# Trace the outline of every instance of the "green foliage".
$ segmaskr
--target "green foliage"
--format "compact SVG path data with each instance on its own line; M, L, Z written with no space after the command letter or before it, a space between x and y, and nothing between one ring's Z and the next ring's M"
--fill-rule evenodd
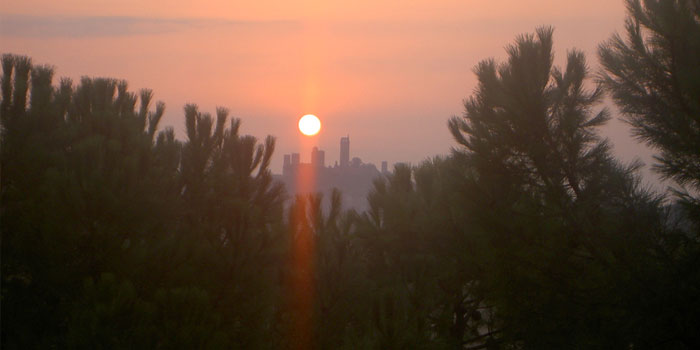
M485 315L489 313L479 290L480 271L475 259L479 249L473 233L473 223L465 210L463 178L470 173L452 158L444 159L436 158L413 168L403 165L398 165L392 175L377 180L368 198L370 209L359 216L357 234L364 249L371 294L372 310L371 317L378 348L460 348L467 345L482 344L490 338L493 324Z
M68 322L67 347L91 349L98 348L193 348L222 349L228 343L227 335L221 330L219 314L213 310L207 292L194 287L165 290L160 289L152 296L153 300L144 300L138 296L133 285L127 281L118 282L113 274L103 274L97 282L89 278L84 284L80 303L73 310Z
M291 343L291 347L332 348L366 348L374 344L371 332L368 328L369 298L361 243L354 234L356 212L352 211L342 212L341 192L334 190L326 203L322 194L297 195L288 209L287 224L291 250L286 261L283 278L286 296L282 327L287 341ZM304 330L303 322L308 322L308 328Z
M5 55L3 59L2 156L2 184L3 284L3 314L18 318L3 330L28 332L13 339L23 339L17 346L24 341L35 341L33 334L50 343L62 343L62 319L75 298L83 279L116 268L130 274L129 267L140 262L126 243L144 240L161 219L148 213L160 194L150 174L152 136L141 122L147 117L154 129L163 113L162 104L155 111L147 114L149 100L142 100L141 113L135 111L136 97L126 90L126 83L108 79L85 79L74 89L70 81L64 79L58 88L51 87L52 70L46 67L33 67L27 58Z
M431 308L429 295L434 287L430 276L431 260L427 238L423 234L431 231L422 231L426 227L421 227L420 204L415 193L411 169L407 166L401 165L396 167L393 175L388 179L376 179L374 189L368 197L370 209L362 215L358 223L358 236L363 240L368 267L368 278L373 282L370 286L372 293L372 315L373 327L377 335L379 348L403 348L412 344L419 349L425 347L430 333L430 323L428 319Z
M252 136L239 135L240 120L232 118L229 128L225 127L228 111L221 108L217 110L216 125L209 115L199 113L195 105L186 105L185 112L188 140L182 148L181 179L179 191L182 195L182 231L187 247L177 263L187 266L188 274L181 277L174 274L173 278L180 283L193 280L212 294L213 304L217 310L224 310L229 333L240 347L259 347L273 329L269 321L276 311L277 288L274 284L283 254L281 222L282 186L273 182L268 166L274 147L274 139L269 136L261 146ZM209 272L202 276L201 271Z
M521 35L507 49L508 61L483 60L475 69L479 83L461 118L453 117L448 126L457 143L450 157L433 158L417 166L401 165L376 180L365 212L342 209L341 194L301 194L289 200L268 169L275 146L272 136L261 141L240 133L241 122L219 107L214 117L191 105L184 106L186 140L178 141L172 128L158 130L165 104L152 102L152 91L129 92L126 82L102 78L82 78L78 85L64 78L54 87L52 68L33 65L28 57L2 56L0 223L2 238L2 347L9 349L40 348L142 348L269 349L290 348L388 349L699 348L700 275L697 271L698 173L698 8L697 1L629 1L628 40L616 36L600 47L604 68L600 83L610 91L639 138L660 150L658 170L689 190L673 205L641 186L636 164L624 165L613 158L609 144L596 130L610 118L606 109L598 108L604 89L592 85L584 54L571 49L563 68L553 66L553 29L540 27L534 35Z
M681 185L687 185L696 192L700 189L700 65L700 4L695 0L626 0L629 16L626 21L626 38L616 35L600 46L600 61L604 68L601 79L626 117L635 136L658 151L656 168L664 177L672 179Z
M465 181L468 212L476 222L475 235L483 250L475 260L484 271L480 286L500 329L498 343L526 348L599 347L603 348L656 346L668 342L678 345L686 342L669 321L662 318L648 319L664 309L676 306L672 302L649 305L650 300L657 300L663 286L654 282L652 276L660 272L658 264L673 264L663 255L672 253L669 234L659 198L641 188L635 174L636 165L622 166L612 158L607 142L599 138L595 129L608 119L607 111L593 112L594 106L602 97L600 88L588 91L585 87L588 74L583 54L571 50L564 71L552 66L552 29L540 28L535 36L521 36L508 48L509 60L499 66L492 60L483 61L475 70L479 84L474 96L466 101L464 118L453 118L448 126L461 147L454 155L475 173Z
M220 108L215 131L210 117L198 113L195 105L185 107L189 139L183 143L175 139L172 128L156 132L165 106L160 102L151 110L152 93L147 89L135 94L128 91L126 83L112 79L83 79L75 88L68 79L53 88L51 68L33 66L28 58L3 55L1 118L2 122L2 286L3 346L11 349L33 347L124 348L180 347L201 348L260 347L272 326L270 320L276 309L277 288L274 283L284 249L280 235L282 188L273 183L268 166L275 145L271 137L260 146L254 138L237 134L240 122L235 119L225 128L227 112Z
M600 79L631 126L634 135L657 151L655 169L665 178L674 180L680 188L671 189L678 199L668 214L672 222L655 259L643 262L649 266L648 279L655 281L649 287L655 293L642 300L645 306L639 314L654 309L654 322L644 321L635 326L650 339L668 339L669 344L694 348L700 346L700 338L695 334L685 330L700 327L698 299L700 295L696 265L700 255L700 200L697 195L700 188L700 64L700 2L693 0L658 1L654 0L627 0L628 15L625 38L617 34L600 46L599 55L603 68Z

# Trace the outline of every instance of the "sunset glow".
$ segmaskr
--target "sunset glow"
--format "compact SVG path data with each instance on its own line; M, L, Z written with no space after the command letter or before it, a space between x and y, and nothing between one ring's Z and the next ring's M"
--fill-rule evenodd
M300 118L298 125L300 130L304 135L311 136L316 135L320 131L321 127L321 123L318 117L312 114L308 114Z
M557 52L575 47L595 56L598 44L621 27L625 8L622 1L595 0L587 2L545 0L525 3L512 0L494 3L473 0L415 1L411 3L360 1L350 3L340 2L286 1L238 2L214 0L192 3L178 0L169 3L108 0L97 2L29 0L7 4L1 12L0 37L4 52L27 54L35 63L56 66L55 78L68 77L77 83L81 76L106 76L127 80L132 89L148 88L154 90L154 100L167 103L162 126L174 126L177 138L184 138L182 106L191 101L212 112L217 105L230 108L232 113L242 118L244 131L259 138L275 135L277 149L271 162L273 172L281 172L282 154L297 149L298 136L308 138L284 121L310 112L324 118L323 132L317 135L318 146L336 155L338 138L350 133L358 141L353 148L364 161L378 164L382 161L418 163L430 155L448 153L452 141L442 121L461 112L461 101L477 84L470 69L484 58L503 56L502 46L518 34L529 32L538 25L554 25ZM616 141L616 150L633 158L639 156L639 147L629 138ZM611 123L609 135L628 137L623 125ZM401 130L384 136L381 131L396 127L400 120ZM369 122L375 127L361 128Z
M700 349L698 301L700 241L700 0L451 0L373 1L263 0L259 1L21 0L0 6L0 205L1 348L270 349L394 349L645 348Z

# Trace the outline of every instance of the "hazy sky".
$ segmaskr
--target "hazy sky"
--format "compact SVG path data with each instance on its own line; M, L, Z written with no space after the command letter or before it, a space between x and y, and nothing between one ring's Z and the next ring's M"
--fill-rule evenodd
M503 48L519 34L533 32L538 25L555 26L556 63L561 64L567 49L575 47L586 51L591 70L597 69L596 47L614 32L622 29L625 13L622 0L572 0L352 1L136 1L132 0L62 1L3 1L0 5L0 51L31 56L35 63L54 65L57 77L106 76L128 80L131 89L153 88L156 99L166 102L166 114L161 126L173 126L180 137L184 136L183 104L198 103L201 110L214 113L216 106L224 106L243 121L242 131L261 138L270 133L278 138L273 170L279 173L283 153L302 152L302 161L309 161L310 145L326 150L326 164L337 162L340 136L351 135L351 154L378 165L383 160L417 162L437 154L446 154L454 144L445 126L448 118L462 113L462 100L471 94L476 84L472 69L479 61L491 57L502 59L505 55ZM630 139L628 127L616 121L603 131L614 142L616 152L627 161L647 151ZM311 142L303 142L295 124L300 116L308 113L319 115L324 128Z

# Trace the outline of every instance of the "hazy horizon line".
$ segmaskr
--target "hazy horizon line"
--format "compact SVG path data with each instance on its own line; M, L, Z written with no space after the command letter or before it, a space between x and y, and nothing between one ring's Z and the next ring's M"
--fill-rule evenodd
M111 37L170 33L184 30L219 26L232 28L247 29L298 30L306 24L333 25L335 30L345 31L349 29L359 33L380 31L390 33L399 30L435 30L458 31L478 28L496 30L502 29L502 19L487 18L443 21L420 20L396 21L374 20L341 20L276 19L264 20L242 20L219 18L175 17L170 18L164 17L113 15L102 16L96 15L69 16L65 15L35 15L0 13L0 35L13 37L36 38L47 38L70 37L76 38L97 37ZM543 23L537 18L520 18L508 19L509 24L526 24L532 26L546 26L551 25L556 28L555 23ZM611 19L596 17L583 16L567 19L573 23L582 23L606 21Z
M78 16L44 15L0 14L0 35L18 37L109 37L168 33L193 28L200 28L218 26L238 27L242 28L261 27L281 29L293 29L299 27L299 21L283 20L234 20L215 18L170 18L139 16Z

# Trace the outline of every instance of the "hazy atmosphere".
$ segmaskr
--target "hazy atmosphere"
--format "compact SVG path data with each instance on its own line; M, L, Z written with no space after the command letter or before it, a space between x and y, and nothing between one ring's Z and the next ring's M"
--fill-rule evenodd
M484 1L175 1L24 1L0 3L0 349L339 349L534 350L545 349L700 350L700 15L700 0Z
M483 58L504 59L504 48L518 34L528 33L541 24L555 27L555 63L561 64L568 49L577 48L587 53L591 70L599 69L595 57L597 46L614 32L623 29L624 7L623 1L541 1L358 1L348 2L286 1L257 1L253 2L207 1L193 3L188 1L151 2L133 1L28 1L3 3L0 18L0 37L4 51L31 56L36 63L56 66L56 75L77 79L81 76L125 78L132 89L149 88L155 91L155 99L167 103L162 126L173 126L179 139L184 135L182 107L187 103L197 103L203 111L214 113L216 106L224 106L243 121L243 131L261 138L269 134L277 137L277 151L272 160L272 171L281 172L282 152L299 152L305 162L311 149L302 149L296 127L297 119L308 112L319 116L325 126L314 143L329 153L328 162L337 161L340 136L351 135L353 155L379 166L380 161L417 163L432 155L448 153L452 143L446 125L447 119L462 112L462 102L477 86L472 69ZM629 128L614 120L603 129L615 145L615 151L629 161L640 155L647 162L649 153L629 138Z

